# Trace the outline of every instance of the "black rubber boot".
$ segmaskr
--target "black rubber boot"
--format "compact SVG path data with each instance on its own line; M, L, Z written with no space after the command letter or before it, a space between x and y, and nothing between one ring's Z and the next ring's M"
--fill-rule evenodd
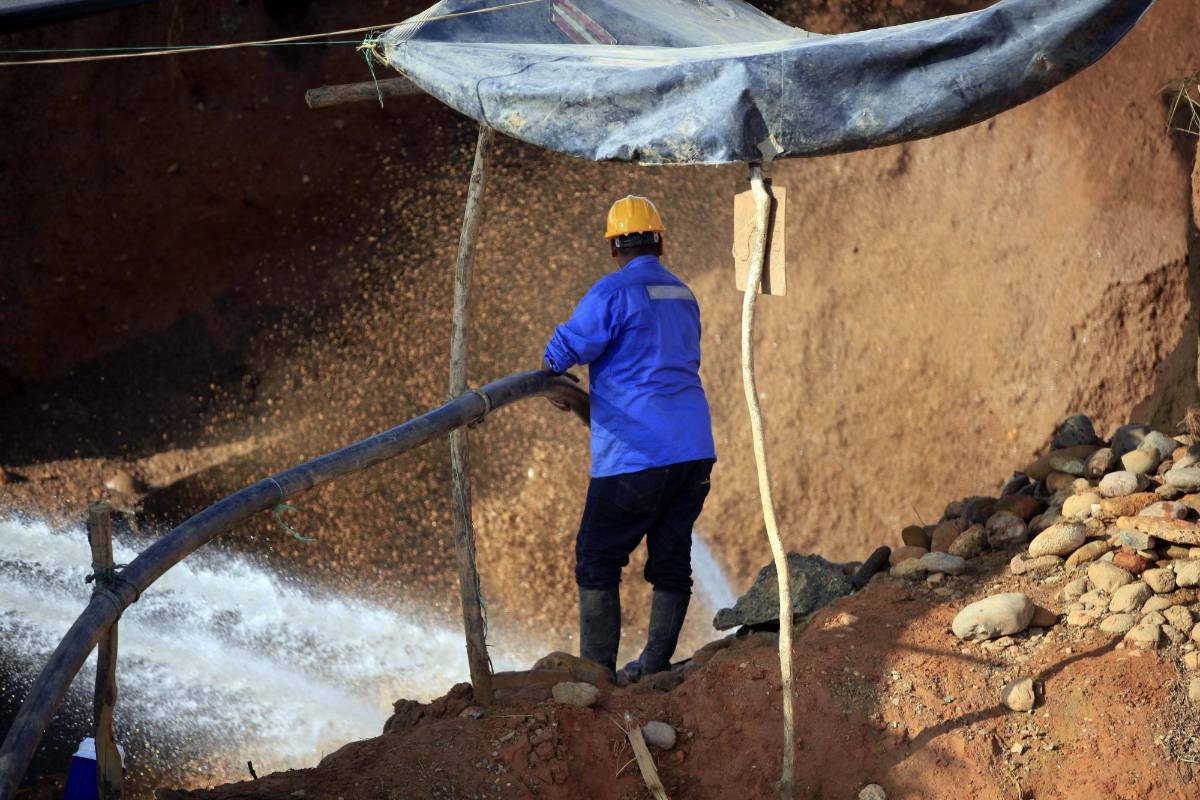
M638 660L627 665L623 671L626 681L635 682L647 676L670 669L671 662L686 615L691 594L654 590L652 600L647 643Z
M579 588L580 626L580 656L597 662L615 674L617 654L620 640L621 620L621 610L619 588L597 590Z

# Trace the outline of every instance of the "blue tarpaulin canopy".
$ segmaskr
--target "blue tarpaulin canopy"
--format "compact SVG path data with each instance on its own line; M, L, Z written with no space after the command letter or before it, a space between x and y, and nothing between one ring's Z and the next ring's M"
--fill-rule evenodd
M99 13L146 2L150 0L0 0L0 34L31 27L68 20L76 17Z
M380 37L377 50L392 66L447 105L511 137L587 159L663 164L721 163L846 152L940 134L981 121L1041 94L1098 60L1127 33L1154 0L1001 0L983 11L843 35L820 35L787 25L738 0L445 0Z

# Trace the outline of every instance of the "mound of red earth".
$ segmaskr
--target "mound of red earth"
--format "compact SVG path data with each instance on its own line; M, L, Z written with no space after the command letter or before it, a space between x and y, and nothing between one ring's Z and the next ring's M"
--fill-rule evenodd
M1089 421L1076 417L1056 433L1056 448L1005 483L1000 497L973 497L951 502L937 525L905 528L904 540L926 536L933 553L900 555L891 571L800 620L794 647L798 730L797 798L1051 797L1078 800L1103 797L1180 798L1197 793L1193 766L1200 751L1200 679L1188 680L1198 664L1200 553L1175 541L1200 536L1200 497L1181 489L1200 449L1190 435L1173 437L1140 425L1119 427L1110 443L1096 440ZM669 672L630 687L616 688L590 662L554 653L527 671L499 676L497 703L479 707L466 683L428 705L400 699L381 737L350 744L324 758L318 766L208 790L158 792L162 800L321 797L633 798L650 796L631 751L626 730L643 725L659 775L671 798L773 797L782 757L781 687L776 633L743 630L711 643ZM1164 452L1172 452L1141 473L1111 467L1141 465L1143 454ZM978 547L959 546L969 531L978 531ZM1113 486L1128 480L1133 491L1119 493Z

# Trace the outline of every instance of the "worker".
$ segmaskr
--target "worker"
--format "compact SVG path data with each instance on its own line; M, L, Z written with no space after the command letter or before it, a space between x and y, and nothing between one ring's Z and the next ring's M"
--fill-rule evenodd
M709 491L715 455L709 407L699 375L701 323L698 303L689 288L662 264L664 224L654 204L644 197L628 196L615 202L608 213L606 237L619 268L593 284L566 323L557 327L545 350L545 367L559 374L576 365L589 365L591 448L590 482L576 543L575 577L579 588L580 655L607 667L623 683L668 669L689 604L691 589L691 535ZM620 581L623 568L644 536L648 545L644 577L653 587L647 642L639 658L615 674L621 627Z

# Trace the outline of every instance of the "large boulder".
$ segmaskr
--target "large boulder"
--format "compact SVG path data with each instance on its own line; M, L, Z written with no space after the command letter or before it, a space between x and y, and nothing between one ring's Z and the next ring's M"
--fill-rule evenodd
M849 594L852 588L848 577L837 567L819 556L789 553L787 557L793 614L799 615L808 614L840 597ZM780 619L780 615L776 569L773 562L762 568L749 590L737 599L733 607L719 610L712 621L716 630L725 630L741 625L756 625Z

